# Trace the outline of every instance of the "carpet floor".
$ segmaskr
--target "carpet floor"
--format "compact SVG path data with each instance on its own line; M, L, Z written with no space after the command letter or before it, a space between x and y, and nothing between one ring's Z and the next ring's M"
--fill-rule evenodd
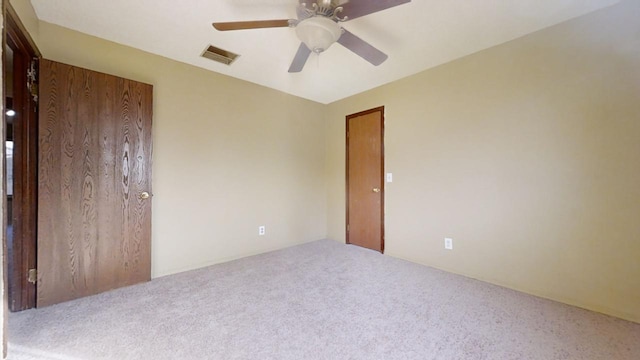
M44 308L11 314L9 318L9 360L52 359L65 360L96 359L306 359L385 359L515 359L582 359L625 360L640 359L640 325L386 256L358 247L323 240L158 279L150 282Z

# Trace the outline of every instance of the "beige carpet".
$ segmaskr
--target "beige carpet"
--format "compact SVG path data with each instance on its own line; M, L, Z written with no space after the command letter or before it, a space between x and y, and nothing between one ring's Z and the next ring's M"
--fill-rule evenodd
M152 282L46 308L13 314L9 318L9 360L51 359L327 359L538 359L542 360L573 359L640 360L640 325L539 298L386 256L360 248L324 240L159 279Z

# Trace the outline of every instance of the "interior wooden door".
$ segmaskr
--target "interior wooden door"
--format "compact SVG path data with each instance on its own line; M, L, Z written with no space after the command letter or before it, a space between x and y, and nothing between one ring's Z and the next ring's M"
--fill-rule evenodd
M383 144L384 124L384 107L374 109L353 115L347 117L347 220L347 243L356 245L382 252L384 251L384 148Z
M149 280L150 275L151 211L151 154L152 85L145 84L44 59L40 63L39 170L38 203L38 250L37 307L45 306Z

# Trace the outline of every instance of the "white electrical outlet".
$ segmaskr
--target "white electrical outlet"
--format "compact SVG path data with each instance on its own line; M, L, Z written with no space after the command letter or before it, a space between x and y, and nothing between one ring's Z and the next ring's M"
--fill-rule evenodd
M453 239L451 238L445 238L444 241L444 245L445 249L450 250L454 249L453 248Z
M258 233L260 236L265 235L266 231L266 227L264 226L259 226L259 230Z

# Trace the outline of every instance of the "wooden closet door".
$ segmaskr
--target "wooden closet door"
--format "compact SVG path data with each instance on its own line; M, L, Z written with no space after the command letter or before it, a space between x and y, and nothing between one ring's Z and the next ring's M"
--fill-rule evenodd
M374 109L347 116L347 154L346 158L347 186L347 199L346 220L347 228L346 237L347 243L382 252L384 251L384 183L383 179L384 169L384 107Z
M41 307L150 280L151 209L151 153L152 85L145 84L44 59L40 61L38 225L37 307Z

